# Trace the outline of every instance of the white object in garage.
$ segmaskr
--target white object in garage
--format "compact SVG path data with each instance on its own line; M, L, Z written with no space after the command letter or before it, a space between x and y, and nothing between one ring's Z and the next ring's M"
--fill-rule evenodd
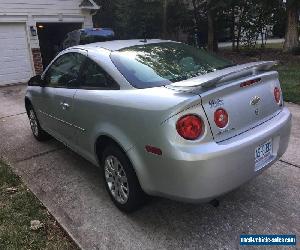
M33 73L29 51L29 47L28 43L25 23L0 23L0 85L3 85L21 82L25 82L29 80Z

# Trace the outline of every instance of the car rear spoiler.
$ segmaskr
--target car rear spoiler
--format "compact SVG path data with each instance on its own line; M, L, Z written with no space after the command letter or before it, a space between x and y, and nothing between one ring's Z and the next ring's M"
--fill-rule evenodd
M186 88L190 89L191 88L203 87L204 88L210 88L215 86L220 83L251 75L255 75L259 71L267 71L269 70L278 63L275 61L261 61L259 62L255 62L239 65L234 66L213 72L197 77L191 79L178 82L170 84L170 87L181 88L185 89Z

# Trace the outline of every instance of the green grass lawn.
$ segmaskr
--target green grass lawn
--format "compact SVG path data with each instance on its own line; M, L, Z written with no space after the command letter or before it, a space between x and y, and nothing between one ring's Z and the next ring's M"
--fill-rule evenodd
M70 239L35 196L30 192L22 182L19 177L12 172L11 168L0 161L0 249L71 249L79 249ZM32 219L33 220L39 220L43 225L42 227L36 230L30 229Z
M265 45L265 48L268 49L283 49L283 43L269 43ZM258 49L262 48L261 47L261 44L257 44L256 47Z
M300 62L298 63L283 65L278 66L277 69L279 73L279 76L283 93L285 102L286 101L291 102L298 104L300 104Z
M265 49L283 49L283 43L268 43L266 44L265 45ZM254 48L258 50L261 49L261 43L257 43ZM233 48L230 46L226 47L223 47L222 50L230 50ZM249 49L243 46L240 46L240 51L246 50L250 50Z
M237 64L239 64L256 61L265 61L274 60L279 62L279 65L274 68L279 72L279 76L282 88L285 101L292 102L300 105L300 55L289 53L283 53L282 50L283 43L276 43L274 44L270 44L264 49L251 49L253 50L242 49L239 51L233 51L229 49L223 49L219 50L218 54L222 57L226 58L232 61Z

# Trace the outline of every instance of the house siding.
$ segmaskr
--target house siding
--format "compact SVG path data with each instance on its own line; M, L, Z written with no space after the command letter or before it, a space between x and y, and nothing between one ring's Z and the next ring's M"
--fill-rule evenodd
M81 0L50 0L52 1L40 0L0 0L0 14L16 14L39 15L56 15L62 13L65 15L78 15L82 14L79 5L81 2Z

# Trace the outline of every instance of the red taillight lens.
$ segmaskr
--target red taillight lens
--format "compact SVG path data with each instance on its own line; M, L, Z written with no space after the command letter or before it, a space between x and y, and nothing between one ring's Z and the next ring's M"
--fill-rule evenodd
M261 78L259 78L255 79L249 80L240 84L240 87L247 87L261 81Z
M274 97L277 104L280 104L281 98L281 92L279 88L277 87L275 87L274 90Z
M190 140L195 140L198 138L199 138L203 131L203 123L200 117L199 117L195 115L187 115L183 117L182 117L177 121L176 128L179 135L185 139Z
M228 112L227 114L226 110L222 109L219 109L215 111L214 116L214 120L216 125L220 128L225 128L228 123L229 118L228 116Z

